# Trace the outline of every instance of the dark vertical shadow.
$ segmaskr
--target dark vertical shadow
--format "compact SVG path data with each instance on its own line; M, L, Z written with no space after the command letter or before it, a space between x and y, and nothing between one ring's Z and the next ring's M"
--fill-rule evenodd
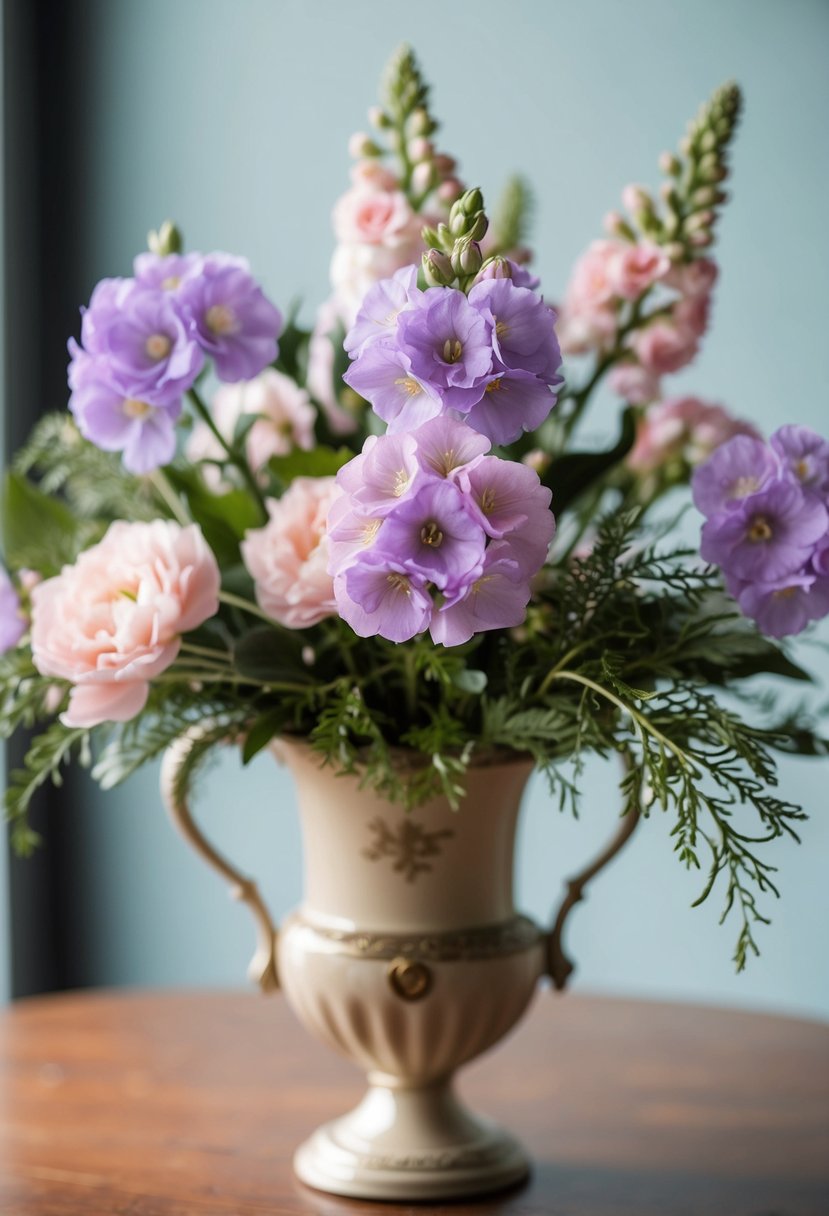
M66 406L66 338L77 329L78 280L83 241L79 193L84 176L81 85L85 77L87 5L69 0L3 0L3 129L4 251L6 272L3 389L4 447L8 457L21 445L39 415ZM75 945L68 888L71 872L70 825L66 812L71 801L71 781L60 789L46 788L33 806L32 822L45 844L32 860L11 859L9 879L11 970L11 992L16 997L70 986ZM20 766L27 738L15 738L8 747L7 769Z

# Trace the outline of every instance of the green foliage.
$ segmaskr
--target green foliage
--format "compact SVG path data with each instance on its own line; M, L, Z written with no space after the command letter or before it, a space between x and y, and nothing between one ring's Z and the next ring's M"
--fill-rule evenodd
M520 246L527 240L532 216L533 202L532 193L528 183L521 176L512 176L508 180L495 209L492 219L492 230L494 238L495 252L501 252L506 254Z
M20 474L9 472L5 477L2 500L3 545L6 563L15 568L31 568L45 575L56 574L64 564L72 562L80 551L95 538L97 528L76 519L66 505L57 499L46 495Z

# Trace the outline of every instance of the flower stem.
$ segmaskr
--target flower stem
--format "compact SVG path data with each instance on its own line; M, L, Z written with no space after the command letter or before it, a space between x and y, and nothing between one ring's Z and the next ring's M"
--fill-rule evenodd
M180 498L162 469L158 468L151 472L148 477L158 496L170 510L172 516L184 527L188 526L193 522Z
M226 454L228 461L239 471L260 511L262 522L267 522L268 514L263 494L250 467L245 459L234 451L217 426L204 402L195 388L191 388L187 394L196 412L209 429Z
M257 605L246 599L233 593L226 591L220 591L218 597L220 602L236 608L260 619L277 629L280 625L260 609Z

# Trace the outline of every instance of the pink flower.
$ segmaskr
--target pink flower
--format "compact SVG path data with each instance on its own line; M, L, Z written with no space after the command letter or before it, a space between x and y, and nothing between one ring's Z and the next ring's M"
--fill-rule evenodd
M649 371L659 375L677 371L691 361L698 352L698 336L686 327L680 328L666 320L657 320L636 333L631 340L631 345L642 365Z
M693 466L702 462L719 446L735 435L747 435L760 439L760 435L750 424L734 418L722 406L710 404L693 397L679 397L665 400L649 409L640 420L635 443L626 460L628 467L642 474L662 468L671 461L679 459Z
M181 526L170 521L114 522L100 542L80 555L75 564L33 588L31 638L33 661L41 674L68 680L74 685L62 722L71 727L90 727L106 721L125 721L137 715L146 703L150 680L171 665L178 654L181 634L195 628L217 612L220 577L216 561L197 525Z
M701 338L707 330L710 318L711 300L710 294L697 294L680 298L675 304L672 311L672 319L679 330L694 338Z
M411 234L410 243L391 246L376 244L341 244L335 249L330 266L330 279L334 294L335 307L343 319L346 329L350 329L365 296L373 285L383 279L391 277L395 271L407 265L419 262L424 247L419 229Z
M416 218L405 196L401 191L354 187L341 196L335 205L332 218L336 237L342 244L368 244L392 247L409 241Z
M638 364L625 362L614 367L609 375L609 383L612 390L626 401L636 404L647 404L657 399L660 392L660 377Z
M251 380L222 385L214 395L211 408L214 421L222 435L230 442L239 419L246 414L262 415L251 427L246 440L247 460L253 470L259 471L272 456L285 455L295 448L310 450L314 443L314 427L316 412L306 391L284 374L269 368ZM198 421L191 432L186 448L188 458L193 461L222 459L226 454L206 423Z
M269 521L263 528L249 531L241 546L243 559L254 580L257 603L266 614L279 623L293 629L307 628L338 612L331 577L327 572L328 552L326 525L329 508L341 492L333 477L313 478L295 478L281 500L268 500Z
M665 278L664 282L685 296L709 295L718 279L718 267L713 260L705 258L698 258L686 263L679 263L672 266Z
M662 249L651 242L644 241L638 244L621 243L619 248L609 257L607 269L608 280L616 296L629 300L635 300L658 281L664 278L671 266L669 259Z
M337 306L336 298L331 297L321 305L317 312L315 324L308 346L308 363L306 381L309 391L322 408L332 433L338 436L353 433L357 427L357 419L339 404L334 382L335 360L335 341L341 345L342 334L348 327Z
M351 167L351 179L356 188L369 188L380 191L395 191L399 186L398 180L392 172L385 167L378 158L366 158L358 161Z
M567 289L565 303L574 312L590 312L608 305L614 297L613 266L614 260L627 247L623 242L615 240L595 240L575 264Z
M595 349L608 351L613 346L617 331L617 317L612 308L599 308L589 311L579 311L566 302L560 308L556 329L561 351L565 354L572 355L581 354Z

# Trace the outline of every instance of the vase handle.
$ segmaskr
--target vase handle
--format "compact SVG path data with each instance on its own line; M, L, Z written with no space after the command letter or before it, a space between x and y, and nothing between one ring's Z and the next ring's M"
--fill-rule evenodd
M573 907L584 898L587 885L611 862L631 837L641 818L638 799L639 787L637 782L637 801L632 800L617 830L601 853L596 856L592 862L577 874L566 881L566 891L558 910L553 928L547 937L547 973L551 977L556 990L563 991L576 966L565 952L562 942L564 928L568 916ZM630 771L631 759L623 753L623 761L626 771Z
M177 739L167 748L161 765L160 786L162 799L175 827L202 858L231 884L231 894L235 900L248 904L256 922L257 942L256 949L248 968L248 977L265 992L271 992L279 987L276 958L277 930L255 882L235 868L207 839L196 824L191 813L188 799L176 793L178 771L193 742L204 727L196 725Z

